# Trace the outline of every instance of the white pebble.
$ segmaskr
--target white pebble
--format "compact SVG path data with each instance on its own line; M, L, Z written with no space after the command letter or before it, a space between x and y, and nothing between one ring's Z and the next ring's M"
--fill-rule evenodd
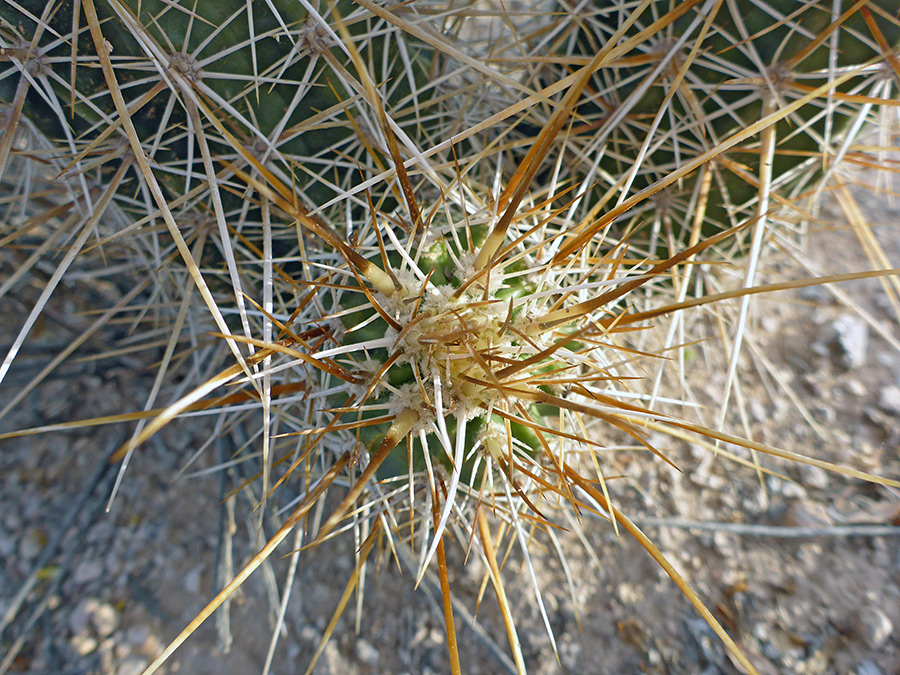
M91 621L99 638L105 638L112 634L118 625L118 616L115 609L109 603L104 603L99 605L91 615Z
M900 414L900 387L890 385L881 389L879 396L879 400L878 404L879 408L888 413L895 414Z
M371 643L364 639L357 639L355 650L358 660L369 666L373 666L377 665L380 659L380 655L378 651Z
M865 617L864 622L866 643L873 649L877 649L885 645L893 632L894 628L892 623L885 613L879 609L875 609L872 613Z

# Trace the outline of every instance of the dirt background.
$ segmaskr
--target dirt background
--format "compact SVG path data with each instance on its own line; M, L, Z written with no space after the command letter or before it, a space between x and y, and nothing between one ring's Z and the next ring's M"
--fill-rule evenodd
M221 472L176 478L187 452L216 432L204 421L186 420L170 426L134 458L110 513L103 510L116 472L99 469L125 431L110 426L0 442L0 617L16 608L16 618L3 634L3 653L16 652L12 673L139 673L212 597L227 515L220 497L251 470L237 465L224 483ZM689 581L764 675L774 673L871 675L900 673L900 494L811 467L767 459L762 464L786 476L764 478L693 445L662 437L653 439L683 470L629 452L610 455L610 471L628 477L616 484L616 503L636 520ZM739 369L740 401L734 398L726 428L778 447L893 478L900 478L900 356L896 312L879 280L841 284L853 306L823 286L756 298ZM716 637L666 575L632 539L617 536L606 522L585 520L586 548L571 531L560 534L575 589L571 593L560 559L544 540L534 540L531 552L558 649L558 661L537 611L521 556L514 550L505 572L529 673L737 673L737 669ZM359 623L352 601L315 673L449 673L441 616L427 583L414 590L412 576L384 554L368 567ZM100 361L69 362L3 424L9 429L140 409L153 376L150 364L127 355ZM242 588L229 610L232 644L226 653L213 619L188 640L160 672L198 675L261 672L273 626L273 594L284 582L286 559L275 559L270 573L258 572ZM354 540L346 536L303 555L271 673L303 673L353 568ZM797 249L773 236L764 258L763 281L804 277L803 263L824 274L869 268L859 239L838 207L830 205ZM8 397L86 324L91 303L107 306L116 289L92 285L89 293L74 280L59 291L5 386ZM711 312L687 315L687 334L706 341L694 346L684 386L673 376L666 386L704 406L683 414L713 424L726 370L718 329L736 314L736 301L721 304L722 325ZM491 588L477 612L485 635L480 639L457 614L462 661L466 673L502 673L508 649ZM900 208L863 186L853 189L890 260L900 263ZM451 583L460 605L474 612L484 570L474 562L463 565L463 547L450 547ZM254 552L253 494L236 498L233 558L236 569ZM741 270L717 267L703 270L706 284L735 285ZM29 288L3 314L15 317L30 306ZM92 340L94 352L107 349L121 337L111 333ZM20 606L13 602L34 569L38 578ZM203 455L193 470L215 465L218 448Z

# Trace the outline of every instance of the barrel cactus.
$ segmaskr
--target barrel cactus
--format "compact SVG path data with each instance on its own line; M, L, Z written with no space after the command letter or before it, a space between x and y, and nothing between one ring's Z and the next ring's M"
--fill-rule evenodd
M137 428L115 457L123 462L169 422L187 412L225 413L255 423L263 502L290 491L297 502L276 533L149 668L151 673L299 527L315 545L348 528L360 538L355 568L324 644L379 540L415 552L419 577L438 569L451 667L460 673L445 544L470 538L496 594L516 669L526 667L503 581L499 546L519 545L551 643L554 636L528 552L531 536L555 539L554 527L580 527L577 514L590 510L635 537L675 581L748 672L754 667L669 562L616 505L602 453L624 436L646 454L674 465L650 436L688 434L898 488L899 482L785 451L659 410L638 383L663 366L641 341L648 326L697 306L773 290L754 281L763 242L773 226L792 228L810 214L818 183L845 160L863 125L894 102L899 27L887 1L853 5L737 2L543 3L538 12L416 4L209 1L185 2L7 2L2 7L6 135L0 145L0 169L17 211L10 237L35 230L69 245L0 367L2 379L74 258L104 251L143 268L144 281L125 303L155 308L151 318L167 332L161 364ZM733 260L735 251L746 252L744 286L725 293L689 296L694 260ZM212 331L200 364L173 358L180 347ZM190 376L189 392L158 409L161 384ZM333 493L340 500L315 527L307 517ZM50 243L16 265L19 277L51 251ZM733 364L740 351L744 311L735 331ZM46 195L48 171L64 182ZM801 278L793 288L823 282Z
M591 96L584 98L573 133L586 133L585 153L571 158L583 163L583 189L593 184L600 199L585 200L581 211L605 212L639 190L664 184L664 191L638 208L652 233L650 246L657 245L663 220L677 238L688 238L700 193L705 204L704 232L712 232L757 216L759 194L762 189L767 204L795 223L805 219L801 204L841 162L879 103L886 115L896 92L896 47L900 41L900 28L886 3L866 7L814 2L803 5L775 1L766 3L721 2L683 3L667 14L656 2L625 32L622 40L637 39L633 50L592 77ZM542 37L567 71L591 58L604 37L618 27L618 8L611 4L562 2L563 17L554 33ZM701 189L697 171L687 177L682 170L693 161L710 159L705 168L713 174L710 187ZM545 81L559 79L562 68L547 68Z

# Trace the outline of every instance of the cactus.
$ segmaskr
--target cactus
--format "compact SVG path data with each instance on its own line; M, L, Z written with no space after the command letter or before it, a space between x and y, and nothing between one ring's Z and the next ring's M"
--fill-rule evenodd
M66 3L3 4L7 134L0 146L0 171L11 187L20 233L32 228L73 239L0 368L3 379L60 278L93 237L117 256L143 263L148 279L127 302L163 306L152 318L170 332L143 420L116 456L123 461L173 419L188 411L228 411L245 420L247 402L256 404L263 501L291 490L300 502L253 559L147 669L154 671L333 492L341 501L309 535L314 545L349 526L362 541L339 616L376 543L383 538L417 553L419 579L436 565L441 583L451 668L460 673L444 546L471 536L495 592L517 670L526 668L501 574L496 541L519 544L534 590L534 601L554 642L527 544L533 534L554 540L555 525L579 526L573 515L592 510L634 537L664 568L749 673L754 667L673 567L616 504L600 452L623 436L664 463L675 464L650 439L651 432L696 436L898 488L897 481L798 455L722 431L728 392L718 426L704 426L656 408L635 382L662 367L640 338L655 321L728 298L742 298L742 313L734 332L729 392L750 296L777 289L756 285L755 270L776 206L793 205L787 221L806 214L815 181L836 171L875 106L891 99L898 25L876 2L835 17L830 3L810 3L786 19L757 5L743 14L737 2L640 3L634 7L565 4L495 22L451 7L258 3L229 0L187 3L82 0L83 15ZM749 248L742 288L688 299L694 260L729 260ZM218 337L192 368L174 358L184 341L210 330ZM29 157L41 155L65 185L41 200ZM156 410L161 383L189 373L192 391ZM893 273L889 270L796 281L791 287ZM24 275L35 258L15 262ZM60 205L77 213L64 222Z
M583 163L584 187L596 180L596 196L612 190L615 197L666 182L665 194L643 206L645 220L652 225L651 247L656 245L662 220L668 220L676 238L688 240L698 197L697 173L672 181L672 173L710 150L718 156L706 165L714 176L706 200L704 232L713 232L756 216L762 136L755 133L729 145L729 139L775 113L781 119L767 126L772 142L770 201L796 223L805 217L796 204L843 160L875 104L889 103L896 95L896 47L900 42L900 27L884 2L865 7L775 1L767 3L707 2L668 23L659 2L635 22L622 38L628 40L655 22L663 24L611 68L598 71L591 83L592 95L578 108L580 128L590 135L586 152L572 159ZM543 81L552 81L593 55L601 38L617 26L608 18L619 11L612 5L585 6L566 0L560 4L564 18L552 36L552 50L561 66L549 69ZM585 200L581 210L597 209L597 200ZM626 178L628 190L615 183Z

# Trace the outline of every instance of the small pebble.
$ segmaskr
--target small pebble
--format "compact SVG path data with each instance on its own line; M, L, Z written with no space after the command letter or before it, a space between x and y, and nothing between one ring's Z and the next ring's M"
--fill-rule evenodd
M867 390L864 384L855 378L849 378L844 381L844 386L851 395L858 397L862 397L867 394Z
M150 629L146 625L140 624L128 628L125 633L125 640L128 644L137 649L143 647L150 635Z
M186 593L195 594L199 593L201 589L202 571L203 567L195 567L184 574L182 585Z
M68 619L69 629L74 636L87 634L89 625L91 608L96 604L96 600L88 598L80 601L70 613Z
M95 638L85 635L79 635L75 635L70 641L71 645L80 656L85 656L95 651L99 645Z
M828 487L829 481L827 472L820 467L803 464L800 469L803 484L809 487L821 489Z
M844 314L830 324L836 335L836 343L839 349L842 365L847 368L856 368L861 366L865 363L868 351L869 333L869 326L862 320L854 315Z
M885 645L893 632L894 628L892 622L881 609L876 608L863 619L864 636L867 644L873 649L878 649Z
M832 351L828 344L819 340L817 340L810 344L810 352L820 357L827 357L831 356Z
M94 628L98 637L105 638L112 634L118 626L118 616L115 609L109 603L103 603L96 607L95 611L92 612L90 618Z
M698 470L690 473L690 478L696 485L716 491L724 490L728 485L727 481L720 476L702 470Z
M356 656L360 662L370 666L376 666L380 660L380 655L378 651L371 643L364 639L358 639L355 648Z
M857 666L857 668L854 675L883 675L883 671L879 667L873 659L866 659Z
M878 407L885 412L892 414L900 414L900 387L892 385L888 385L881 389L879 396Z
M892 352L879 352L875 354L875 360L878 365L889 370L897 371L900 370L900 361Z
M301 639L309 643L316 644L320 638L320 633L313 625L305 624L300 628L299 632Z
M731 557L737 554L739 547L738 537L736 535L722 531L716 531L713 536L713 542L719 553L726 557Z
M784 480L778 478L774 476L767 476L766 483L770 491L774 495L780 495L789 499L801 499L806 497L806 489L801 485L792 481Z
M829 303L832 297L828 290L821 285L815 285L806 287L799 290L798 294L802 299L812 303L825 305Z
M754 399L750 401L748 406L750 415L753 420L757 422L763 422L767 420L768 416L765 406L757 400Z
M96 580L102 576L103 572L103 567L97 560L84 560L76 566L73 576L74 582L81 584Z

